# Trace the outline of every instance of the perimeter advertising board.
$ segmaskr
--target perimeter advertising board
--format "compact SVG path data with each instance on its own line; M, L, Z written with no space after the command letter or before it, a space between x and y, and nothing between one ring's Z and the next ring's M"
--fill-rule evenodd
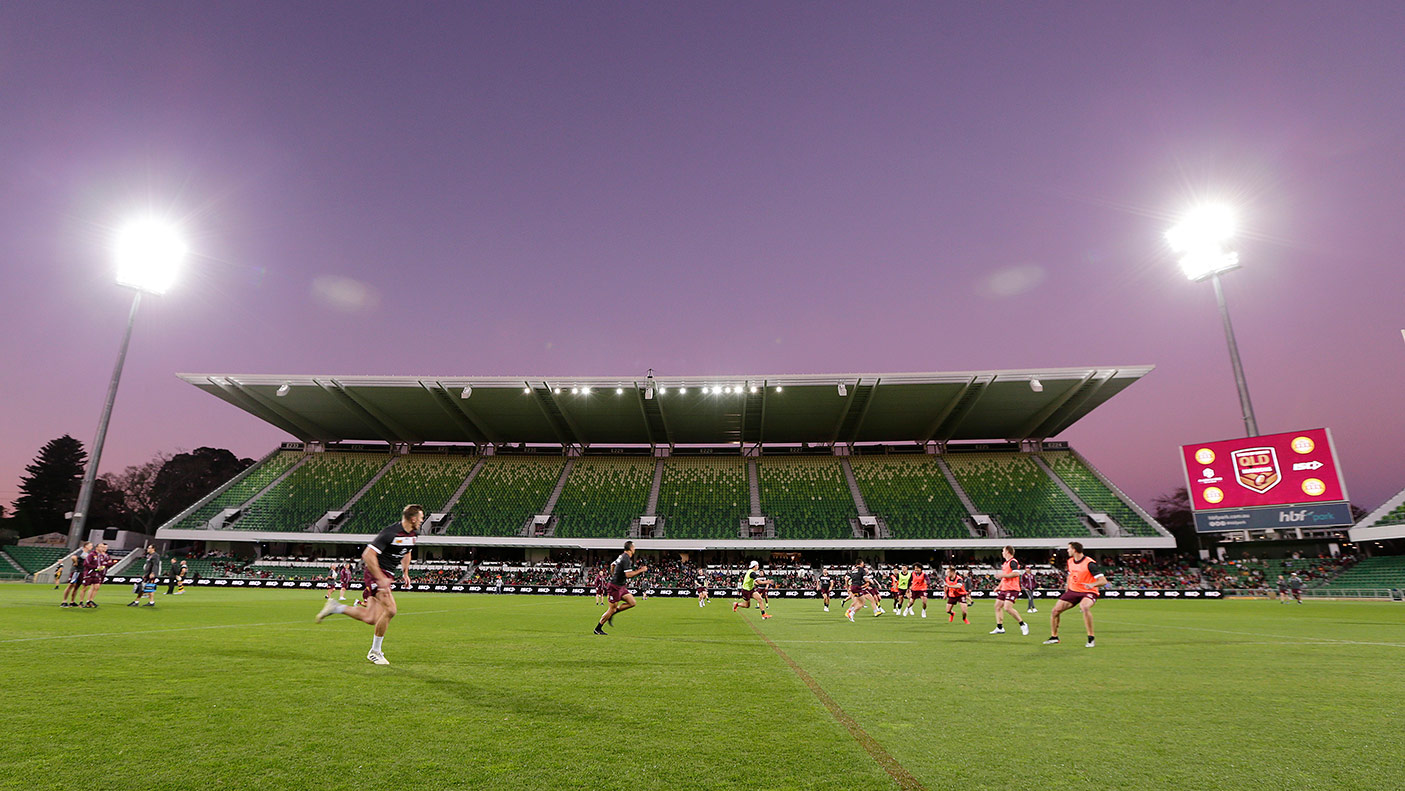
M1197 532L1339 526L1352 524L1350 506L1329 430L1322 428L1271 435L1184 445L1180 449Z

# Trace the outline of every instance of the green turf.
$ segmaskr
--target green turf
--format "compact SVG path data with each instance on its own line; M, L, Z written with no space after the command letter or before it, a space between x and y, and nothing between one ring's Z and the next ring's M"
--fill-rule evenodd
M159 596L156 609L128 609L126 591L110 585L96 611L61 610L48 586L0 585L0 695L7 735L0 742L0 788L102 788L455 789L879 789L899 787L753 628L752 623L806 672L864 730L927 789L1089 788L1120 789L1376 789L1405 787L1398 717L1405 690L1405 604L1313 601L1301 606L1259 601L1199 602L1104 601L1097 606L1099 646L1085 650L1078 619L1065 620L1065 644L1046 648L1047 602L1030 635L990 636L990 604L976 605L973 624L864 615L854 624L812 602L779 602L770 621L732 612L724 599L703 610L690 601L652 599L619 618L608 639L588 634L598 610L589 598L405 594L385 646L389 668L365 662L370 628L340 616L314 626L318 592L193 590L183 597Z

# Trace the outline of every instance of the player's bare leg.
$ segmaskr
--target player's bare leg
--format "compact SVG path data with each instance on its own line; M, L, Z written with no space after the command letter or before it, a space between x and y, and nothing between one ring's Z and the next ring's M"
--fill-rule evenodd
M1081 610L1087 634L1087 647L1093 647L1094 643L1094 635L1093 618L1091 610L1095 600L1090 597L1085 597L1079 606Z
M1070 609L1073 605L1062 599L1056 601L1050 616L1051 624L1051 636L1044 644L1059 643L1058 633L1060 620L1060 616L1065 610Z

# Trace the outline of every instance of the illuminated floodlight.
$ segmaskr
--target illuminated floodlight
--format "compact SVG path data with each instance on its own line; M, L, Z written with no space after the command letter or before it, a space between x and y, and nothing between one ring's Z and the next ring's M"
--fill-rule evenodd
M617 387L615 391L616 394L619 395L623 394L624 391L623 388Z
M751 394L756 394L758 391L758 387L753 385L750 389Z
M529 394L532 392L531 391L530 387L524 387L523 392L523 394Z
M164 294L173 284L188 249L176 229L170 224L155 218L143 218L132 222L121 229L115 238L114 253L116 268L116 280L118 284L153 294Z
M283 397L287 395L290 391L290 383L284 383L276 390L275 395L278 397Z
M587 387L582 388L582 393L585 395L590 395L591 393L591 389L588 385Z
M460 399L467 399L471 397L472 393L472 387L465 385L460 394Z
M571 392L573 394L579 394L579 388L572 387Z
M687 388L685 387L680 387L679 389L679 393L682 394L686 394L687 392ZM706 390L706 388L704 388L704 393Z
M659 386L658 390L659 394L666 394L667 390L666 386ZM686 388L682 388L682 392L686 393Z
M775 392L779 393L780 392L784 389L780 386L775 387Z
M555 395L561 395L563 391L561 391L563 390L559 387L555 389Z
M1236 231L1236 219L1233 210L1223 205L1205 205L1194 209L1177 225L1165 232L1165 239L1173 251L1181 255L1179 262L1183 272L1190 280L1198 281L1239 267L1239 253L1229 248Z

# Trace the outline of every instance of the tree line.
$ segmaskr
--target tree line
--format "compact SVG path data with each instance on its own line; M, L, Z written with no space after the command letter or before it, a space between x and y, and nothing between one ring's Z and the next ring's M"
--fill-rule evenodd
M176 453L158 452L150 460L99 476L95 482L87 523L90 529L114 527L148 534L254 463L250 458L239 458L227 449L202 447ZM0 528L12 530L20 537L68 531L69 515L76 503L88 455L83 443L67 434L45 443L20 479L19 494L8 513L0 506Z

